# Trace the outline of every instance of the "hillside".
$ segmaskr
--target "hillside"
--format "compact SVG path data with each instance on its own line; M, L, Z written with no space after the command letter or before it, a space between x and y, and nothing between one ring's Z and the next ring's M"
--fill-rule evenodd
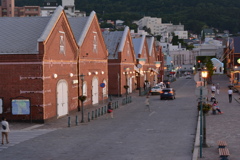
M82 11L86 11L88 15L93 9L98 14L98 18L106 19L110 19L114 20L119 19L126 21L127 26L134 20L138 20L144 16L148 16L162 18L163 23L167 23L171 22L174 24L184 24L186 30L190 30L196 33L200 33L201 29L207 26L216 28L220 30L229 30L232 34L240 31L239 27L240 23L240 0L237 0L229 2L229 0L188 0L75 0L76 8ZM16 6L31 5L42 5L42 0L15 0ZM59 4L61 4L61 0L58 0Z

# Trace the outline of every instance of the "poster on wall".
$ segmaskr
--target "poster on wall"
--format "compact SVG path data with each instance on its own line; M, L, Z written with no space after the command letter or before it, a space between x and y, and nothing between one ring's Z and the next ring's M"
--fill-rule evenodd
M12 103L11 101L12 107L12 114L15 115L29 115L30 113L30 100L28 99L12 99Z
M3 110L3 100L4 99L0 98L0 114L2 114Z

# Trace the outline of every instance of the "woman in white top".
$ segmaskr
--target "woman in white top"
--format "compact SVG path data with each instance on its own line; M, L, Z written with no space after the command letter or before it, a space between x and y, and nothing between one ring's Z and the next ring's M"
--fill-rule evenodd
M8 138L8 134L10 131L9 127L9 123L7 122L5 117L3 117L2 120L1 125L2 139L2 145L4 145L4 136L6 140L7 145L9 143Z

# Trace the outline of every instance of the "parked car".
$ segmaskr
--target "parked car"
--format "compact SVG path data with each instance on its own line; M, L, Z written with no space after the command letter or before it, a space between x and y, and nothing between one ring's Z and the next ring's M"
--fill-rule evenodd
M166 88L162 89L162 91L160 93L160 97L161 101L163 99L175 99L176 97L175 98L176 93L174 89L172 88Z
M159 95L162 90L162 89L166 88L165 84L162 82L161 82L155 86L151 88L151 92L150 90L151 95L158 94Z
M191 79L191 75L186 75L186 79Z

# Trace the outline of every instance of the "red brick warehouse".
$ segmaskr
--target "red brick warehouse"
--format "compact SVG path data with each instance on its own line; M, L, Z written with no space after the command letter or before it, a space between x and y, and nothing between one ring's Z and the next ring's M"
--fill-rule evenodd
M58 7L52 17L23 17L19 18L11 17L0 18L1 29L0 32L0 77L0 95L2 104L0 107L0 114L1 114L12 120L25 120L38 121L42 122L47 119L54 117L59 117L65 115L70 111L76 109L78 101L77 88L77 74L77 57L79 49L74 37L66 16L62 7Z

